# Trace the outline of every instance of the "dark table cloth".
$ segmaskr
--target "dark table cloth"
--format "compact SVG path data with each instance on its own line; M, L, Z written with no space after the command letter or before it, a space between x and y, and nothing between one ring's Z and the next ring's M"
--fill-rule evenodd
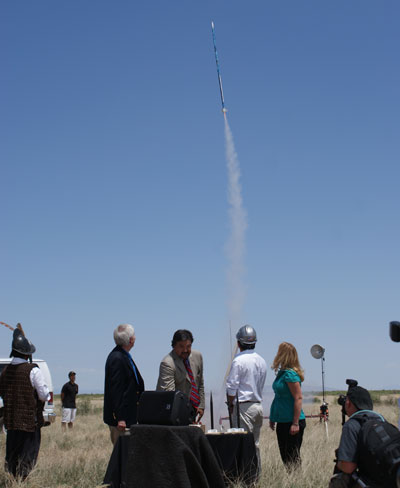
M209 442L201 429L194 427L181 427L146 425L136 425L131 427L130 434L119 438L113 450L103 483L114 488L173 488L224 488L224 483L221 471Z
M258 462L256 455L254 437L252 433L224 433L222 434L208 434L206 436L214 452L218 462L226 477L227 484L232 481L238 478L246 484L251 484L257 480Z

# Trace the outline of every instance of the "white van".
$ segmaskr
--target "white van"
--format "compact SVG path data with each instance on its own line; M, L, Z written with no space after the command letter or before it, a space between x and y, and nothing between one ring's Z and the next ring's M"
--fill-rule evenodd
M50 399L47 401L45 403L43 414L45 425L49 425L55 421L56 415L54 411L53 394L53 388L51 376L47 363L41 359L32 358L32 362L37 364L41 370L45 381L50 391ZM0 374L5 367L12 361L12 358L0 358ZM3 406L3 402L0 396L0 408L4 407Z

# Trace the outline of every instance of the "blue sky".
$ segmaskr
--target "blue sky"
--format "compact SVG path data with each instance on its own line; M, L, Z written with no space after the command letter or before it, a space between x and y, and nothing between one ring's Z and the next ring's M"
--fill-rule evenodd
M225 248L229 233L224 132L210 26L214 19L228 116L240 162L243 202L248 215L245 261L246 298L241 323L231 325L234 333L243 322L253 324L259 336L257 351L271 364L280 341L294 342L306 371L306 386L321 386L320 363L310 356L309 349L316 342L326 347L326 385L344 389L346 378L352 377L368 388L399 387L399 345L389 341L388 321L399 320L399 216L400 36L398 25L400 6L397 1L363 1L145 2L89 0L85 2L6 1L0 7L1 114L1 163L0 320L13 325L20 321L41 357L49 362L56 392L67 379L67 371L74 369L82 391L102 392L105 358L113 346L112 331L120 322L131 322L138 332L134 355L149 390L155 387L160 359L169 351L172 334L178 328L190 328L195 336L194 346L204 355L206 389L220 390L230 354L226 274L228 265ZM0 329L0 356L8 356L11 333L5 328ZM267 380L267 390L274 379L271 371Z

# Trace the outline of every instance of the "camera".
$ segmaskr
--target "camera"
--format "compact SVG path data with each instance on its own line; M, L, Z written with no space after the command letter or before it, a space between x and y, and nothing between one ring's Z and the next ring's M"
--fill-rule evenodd
M340 406L341 404L342 410L342 425L344 425L346 412L345 411L345 406L347 395L340 394L337 401ZM346 384L348 385L348 389L349 389L358 385L358 381L353 379L346 379Z
M340 406L344 407L346 400L346 395L341 394L341 396L340 394L337 401Z
M400 322L396 321L391 321L390 324L390 337L392 341L396 342L400 342Z
M349 389L358 385L358 381L356 380L350 379L346 379L346 383L348 386ZM342 394L341 394L337 400L338 404L344 407L347 396Z

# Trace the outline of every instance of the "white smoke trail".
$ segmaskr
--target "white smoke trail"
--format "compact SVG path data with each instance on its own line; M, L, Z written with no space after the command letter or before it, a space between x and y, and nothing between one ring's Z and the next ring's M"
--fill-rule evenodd
M230 226L230 233L226 247L228 260L227 280L228 288L228 308L229 318L232 322L235 331L242 322L242 309L245 298L245 291L244 279L245 267L244 263L245 245L245 233L247 226L247 214L243 206L240 179L240 164L236 153L232 133L225 113L225 132L226 154L228 177L228 195Z
M230 233L226 245L226 252L228 261L227 276L227 285L228 291L227 302L230 327L232 324L234 335L242 323L242 309L244 304L245 296L244 274L245 272L244 257L245 251L245 234L247 226L247 214L243 207L240 179L240 165L236 152L232 133L227 120L226 113L224 113L225 125L225 142L228 183L228 194ZM220 393L214 396L215 418L227 417L227 411L224 403L226 399L226 381L230 368L233 357L237 351L237 347L232 351L230 347L228 361L229 359L229 365L225 375Z

